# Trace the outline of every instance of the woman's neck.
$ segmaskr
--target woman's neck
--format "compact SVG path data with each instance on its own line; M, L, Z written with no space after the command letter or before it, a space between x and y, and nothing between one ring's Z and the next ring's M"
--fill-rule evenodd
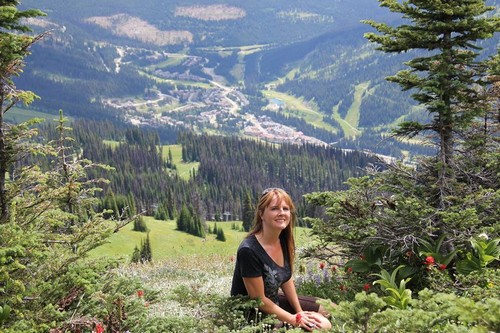
M264 232L264 230L263 230L255 235L258 241L263 245L267 245L272 246L281 244L280 243L280 239L279 237L280 233Z

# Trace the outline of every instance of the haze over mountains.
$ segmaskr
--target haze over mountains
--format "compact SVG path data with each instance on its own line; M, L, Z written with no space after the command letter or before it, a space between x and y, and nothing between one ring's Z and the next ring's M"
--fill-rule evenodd
M50 34L35 46L23 74L17 82L20 88L32 90L42 98L32 106L43 112L56 113L61 107L68 116L102 119L112 119L143 126L155 126L162 132L186 127L198 132L256 137L275 142L293 142L332 143L339 147L368 149L378 153L400 157L406 154L430 151L416 142L403 143L392 140L380 141L395 124L404 119L425 117L426 113L415 105L407 93L402 93L397 85L383 79L403 67L401 63L415 55L389 55L378 51L362 37L371 28L361 23L364 18L396 24L401 20L374 0L236 1L152 1L124 0L92 1L30 0L22 2L25 8L38 8L46 12L47 16L30 22L37 32L51 30ZM482 45L486 55L495 53L498 41L498 36Z

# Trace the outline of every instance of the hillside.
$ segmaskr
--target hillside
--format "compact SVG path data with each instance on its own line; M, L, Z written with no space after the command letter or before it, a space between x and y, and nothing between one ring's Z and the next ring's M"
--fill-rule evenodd
M340 148L365 149L399 158L410 153L430 153L430 149L415 143L401 142L386 138L388 131L403 119L419 119L427 116L397 85L386 82L384 78L396 72L411 55L387 55L375 50L362 36L370 29L361 20L370 19L396 23L398 19L374 0L359 0L355 2L340 0L325 3L319 0L262 2L258 1L225 1L215 4L211 1L150 1L146 6L140 1L107 1L97 5L79 1L28 1L22 6L41 8L48 16L29 22L39 32L51 30L51 34L33 47L25 72L17 81L19 87L36 92L42 98L32 105L38 111L54 113L62 108L68 116L98 119L112 119L143 126L153 126L161 132L177 126L205 133L255 137L274 142L305 142L317 144L334 144ZM498 37L484 45L486 55L495 52Z

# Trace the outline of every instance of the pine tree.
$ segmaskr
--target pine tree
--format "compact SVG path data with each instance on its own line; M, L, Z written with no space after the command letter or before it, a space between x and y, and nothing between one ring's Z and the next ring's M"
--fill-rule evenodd
M220 229L217 229L216 239L220 241L226 242L226 238L224 232L222 228L218 228Z
M141 262L144 263L153 261L152 260L152 250L150 242L149 233L148 233L146 238L142 243L140 253Z
M24 65L24 58L30 54L29 50L30 46L44 36L41 35L34 37L24 34L32 30L27 26L21 23L24 19L46 15L41 11L34 9L21 11L17 7L20 1L0 1L0 117L0 223L6 223L9 217L8 204L11 198L6 185L7 175L11 167L22 155L28 151L29 147L23 148L18 139L31 136L34 132L27 130L33 121L19 125L5 124L4 114L18 103L31 104L37 96L31 92L17 89L12 79L20 74Z
M139 216L135 218L133 224L133 230L139 232L144 232L148 231L147 225L143 217L141 216Z
M131 261L131 263L140 263L141 261L141 253L140 249L136 245L132 254Z
M438 175L438 203L443 209L446 204L444 199L449 194L449 188L455 177L451 168L456 147L457 133L470 126L478 116L482 116L486 110L481 90L476 87L485 85L484 72L486 67L483 63L476 61L480 48L477 42L492 37L495 32L499 31L500 17L486 17L486 13L494 8L486 5L484 0L407 0L402 2L395 0L379 0L382 7L387 7L390 11L402 14L408 21L396 28L370 20L364 21L382 34L367 33L366 38L380 45L378 49L390 53L397 53L418 50L424 51L421 55L405 63L411 69L402 71L386 79L401 85L404 90L414 90L413 98L426 108L432 119L429 123L411 122L403 122L394 134L411 137L423 133L430 132L436 135L439 148L436 167Z
M242 221L243 221L242 225L245 232L248 232L252 226L255 212L253 201L249 192L247 192L245 198L242 215Z
M188 227L189 221L191 218L188 210L186 206L184 205L183 204L180 214L178 215L177 222L177 230L186 232Z

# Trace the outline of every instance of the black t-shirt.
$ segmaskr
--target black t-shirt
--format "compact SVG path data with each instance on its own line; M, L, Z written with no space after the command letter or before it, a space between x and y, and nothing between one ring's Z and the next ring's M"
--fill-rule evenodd
M265 295L275 303L278 304L278 291L282 284L288 281L291 277L291 271L286 244L282 240L281 245L284 256L284 267L279 266L267 253L257 240L254 234L243 240L238 249L237 254L236 264L233 277L231 291L231 296L240 295L249 295L244 285L243 277L255 277L262 276L264 283Z

